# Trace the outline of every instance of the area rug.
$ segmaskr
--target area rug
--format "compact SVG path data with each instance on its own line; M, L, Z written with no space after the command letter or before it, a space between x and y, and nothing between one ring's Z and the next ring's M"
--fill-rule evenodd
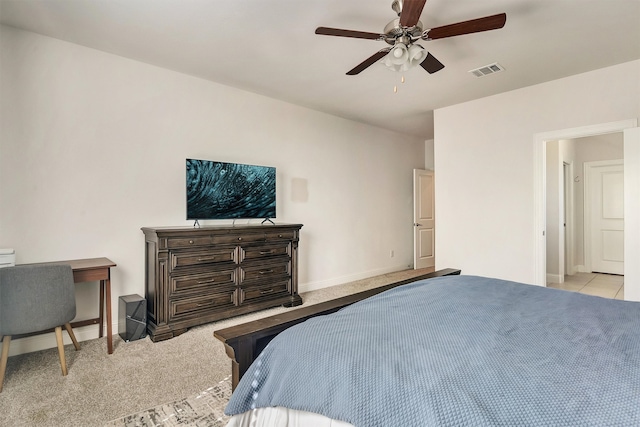
M231 378L227 377L219 383L194 396L159 406L109 422L104 427L168 427L172 426L181 427L189 426L200 427L224 427L230 418L224 415L224 409L231 396Z

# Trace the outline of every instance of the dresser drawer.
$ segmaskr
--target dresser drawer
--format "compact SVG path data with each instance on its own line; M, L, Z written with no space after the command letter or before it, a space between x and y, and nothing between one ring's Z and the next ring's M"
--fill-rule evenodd
M240 248L239 258L239 262L263 259L278 256L291 256L291 244L288 242L281 242L273 244L252 246L246 245Z
M234 267L229 269L213 270L213 271L181 276L172 276L169 278L170 296L177 295L194 291L201 293L209 292L211 291L215 292L215 288L224 287L231 287L235 286L235 281L236 271Z
M271 281L275 278L291 275L291 265L290 260L275 260L276 262L257 264L240 265L240 285L250 284L252 282L257 282L262 283Z
M172 249L185 248L212 245L212 240L211 236L206 236L180 237L173 237L167 238L167 248Z
M213 244L241 244L246 243L265 242L265 233L248 233L240 234L232 233L230 234L226 234L216 235L212 236Z
M239 290L239 304L248 303L260 300L265 300L290 295L291 289L291 282L289 278L272 283L263 285L246 287L247 288L241 287Z
M296 231L290 230L282 230L278 231L269 231L265 233L265 241L291 240L295 239L296 235Z
M169 300L169 319L174 321L186 318L204 315L212 312L223 311L235 307L234 300L234 296L236 292L236 288L219 288L219 292L205 295L196 296L189 298L175 298Z
M250 233L234 233L214 235L211 238L213 244L238 244L262 242L283 241L293 240L296 236L296 231L290 230L269 230L265 231Z
M170 256L171 269L174 271L181 268L194 266L227 262L235 263L237 258L236 255L236 247L227 247L225 248L209 248L198 251L171 251L169 256Z

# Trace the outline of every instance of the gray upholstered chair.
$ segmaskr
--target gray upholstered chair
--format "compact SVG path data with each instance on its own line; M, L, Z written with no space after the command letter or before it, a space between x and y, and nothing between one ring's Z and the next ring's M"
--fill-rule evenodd
M40 332L55 329L58 350L63 375L67 375L67 370L62 337L62 325L66 329L76 349L80 348L69 322L76 316L75 291L72 269L69 265L25 265L12 267L0 268L0 338L2 342L2 354L0 360L0 393L2 389L9 351L9 347L12 336Z

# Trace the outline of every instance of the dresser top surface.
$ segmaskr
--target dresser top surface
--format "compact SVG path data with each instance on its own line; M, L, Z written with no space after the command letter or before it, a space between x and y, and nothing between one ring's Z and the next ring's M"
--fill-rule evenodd
M224 232L235 231L258 231L258 232L281 229L285 228L289 229L293 228L298 229L302 228L303 224L297 224L277 223L275 224L239 224L234 225L230 224L218 225L209 225L197 227L189 226L177 226L147 227L142 227L141 230L146 233L148 232L155 233L159 232L166 233L170 233L174 232L179 233L189 232L189 231L206 233L207 232L226 231Z

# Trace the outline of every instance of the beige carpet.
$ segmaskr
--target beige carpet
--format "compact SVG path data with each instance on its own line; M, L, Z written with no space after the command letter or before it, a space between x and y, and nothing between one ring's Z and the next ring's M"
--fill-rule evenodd
M226 380L232 371L222 343L213 337L214 330L257 319L295 308L279 307L190 329L187 333L166 341L152 343L148 338L127 343L114 335L114 354L107 355L105 338L81 342L82 349L76 353L71 345L65 347L69 373L66 377L61 376L56 348L9 358L3 391L0 395L0 426L49 426L101 426L117 421L119 426L147 426L166 425L149 418L142 420L144 414L165 412L170 416L172 410L156 409L166 405L175 408L187 398L187 404L203 393L225 397L223 390L211 391ZM303 294L304 307L313 304L426 273L426 270L406 270ZM194 422L179 425L216 426L213 415L195 403L191 408L195 414ZM56 340L51 333L52 346ZM130 424L122 424L126 418Z

